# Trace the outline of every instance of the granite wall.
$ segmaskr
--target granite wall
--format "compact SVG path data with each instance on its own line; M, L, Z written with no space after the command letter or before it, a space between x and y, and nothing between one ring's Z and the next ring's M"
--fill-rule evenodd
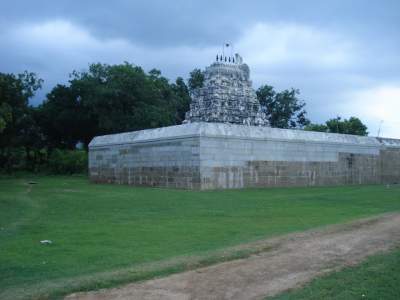
M100 137L96 137L89 146L89 161L90 179L94 182L102 182L148 186L193 189L214 189L283 186L309 186L363 184L400 183L400 140L374 138L279 129L263 127L209 123L192 123L182 125Z
M92 148L89 153L90 175L90 179L95 182L103 182L110 183L127 184L139 186L150 186L195 189L200 189L200 155L199 157L200 143L199 138L186 138L184 139L172 139L164 141L152 141L145 143L121 144L111 146Z

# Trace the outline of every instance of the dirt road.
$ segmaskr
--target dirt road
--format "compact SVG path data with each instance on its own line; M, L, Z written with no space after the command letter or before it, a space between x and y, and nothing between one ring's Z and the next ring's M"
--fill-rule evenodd
M223 263L212 266L139 283L130 284L122 287L94 292L72 294L66 298L69 300L134 299L146 300L165 299L183 300L190 299L262 299L266 296L270 296L305 283L309 281L316 276L345 266L358 263L367 256L393 247L400 244L400 214L388 214L379 217L366 219L343 225L337 225L318 230L304 232L270 240L273 250L241 259Z

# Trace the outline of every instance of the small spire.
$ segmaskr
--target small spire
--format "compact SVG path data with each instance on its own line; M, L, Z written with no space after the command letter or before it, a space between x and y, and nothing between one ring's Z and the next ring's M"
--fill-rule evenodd
M231 58L229 56L229 62L231 62Z
M216 56L216 62L217 60L217 63L219 58L217 54Z

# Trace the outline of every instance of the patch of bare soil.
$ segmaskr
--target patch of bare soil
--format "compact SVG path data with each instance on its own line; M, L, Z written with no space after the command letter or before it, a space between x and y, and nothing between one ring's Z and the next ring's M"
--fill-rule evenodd
M91 292L71 294L65 299L72 300L133 299L149 300L162 299L181 300L186 299L262 299L276 294L285 290L303 285L318 275L350 265L356 264L368 256L392 248L400 243L400 214L388 214L375 218L371 218L343 225L330 226L324 229L289 235L285 237L272 239L272 250L248 257L170 276L127 285L122 287Z

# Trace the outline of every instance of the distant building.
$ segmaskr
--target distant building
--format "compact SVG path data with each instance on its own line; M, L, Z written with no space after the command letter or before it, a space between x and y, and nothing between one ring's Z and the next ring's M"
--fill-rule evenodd
M283 186L311 186L361 184L387 184L400 183L400 140L339 134L273 128L269 127L251 85L249 68L242 61L239 55L233 57L217 56L217 62L206 68L204 86L194 91L190 110L186 116L186 124L96 137L89 143L89 172L91 181L144 186L193 189L214 189Z

